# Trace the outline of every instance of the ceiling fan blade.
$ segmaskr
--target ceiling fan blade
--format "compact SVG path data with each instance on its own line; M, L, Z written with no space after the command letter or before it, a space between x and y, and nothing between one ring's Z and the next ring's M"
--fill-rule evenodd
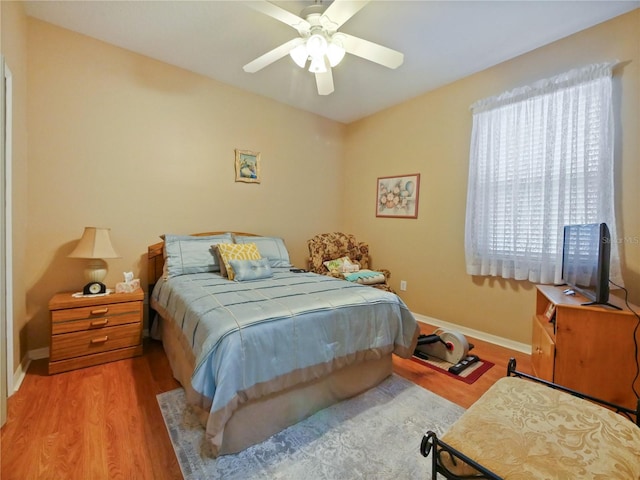
M300 33L308 32L311 26L307 21L292 13L265 0L255 0L251 1L243 1L246 5L255 10L265 14L277 20L290 26L295 29Z
M291 50L304 42L304 39L297 37L287 42L257 58L243 67L244 72L254 73L287 55Z
M315 75L318 93L320 95L328 95L334 92L334 85L333 80L332 71L331 67L327 64L327 68L326 72L322 73L316 73Z
M338 29L367 4L371 0L350 1L338 0L334 0L321 17L320 21L327 29L334 31Z
M349 53L371 61L392 69L399 67L404 62L404 55L399 52L363 39L340 32L343 37L343 48Z

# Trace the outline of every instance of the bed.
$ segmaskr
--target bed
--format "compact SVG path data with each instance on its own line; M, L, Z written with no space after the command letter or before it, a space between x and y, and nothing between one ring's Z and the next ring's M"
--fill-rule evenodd
M156 312L153 330L159 333L174 375L184 388L188 402L198 412L206 432L208 454L214 457L240 451L332 404L360 393L378 384L391 373L393 353L410 359L420 331L417 322L401 299L392 293L314 273L293 271L283 239L238 232L207 232L187 236L165 235L164 240L148 247L148 277L150 288L150 307Z

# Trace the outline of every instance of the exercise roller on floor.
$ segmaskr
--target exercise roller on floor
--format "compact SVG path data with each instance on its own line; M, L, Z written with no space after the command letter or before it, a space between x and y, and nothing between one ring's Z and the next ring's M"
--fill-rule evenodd
M448 370L452 373L458 374L471 365L479 360L477 356L468 354L472 347L461 333L447 330L441 328L436 330L433 334L419 336L416 348L414 352L414 356L427 360L432 357L453 364Z

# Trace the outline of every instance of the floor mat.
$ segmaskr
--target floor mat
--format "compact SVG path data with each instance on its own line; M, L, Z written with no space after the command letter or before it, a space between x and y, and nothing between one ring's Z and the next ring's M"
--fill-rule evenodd
M426 360L412 355L412 360L425 366L444 374L462 381L468 384L472 384L483 374L495 365L489 361L479 360L458 375L450 373L448 369L453 364L437 358L435 357L431 357Z

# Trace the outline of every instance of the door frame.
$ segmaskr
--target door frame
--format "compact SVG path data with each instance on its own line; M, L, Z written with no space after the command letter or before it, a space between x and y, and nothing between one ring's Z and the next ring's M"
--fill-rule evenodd
M0 336L5 354L0 354L0 424L6 423L7 408L6 399L14 393L13 362L13 315L12 248L12 115L12 98L13 88L11 71L5 62L4 57L0 55L0 133L3 141L0 150L0 170L3 179L0 183L0 254Z

